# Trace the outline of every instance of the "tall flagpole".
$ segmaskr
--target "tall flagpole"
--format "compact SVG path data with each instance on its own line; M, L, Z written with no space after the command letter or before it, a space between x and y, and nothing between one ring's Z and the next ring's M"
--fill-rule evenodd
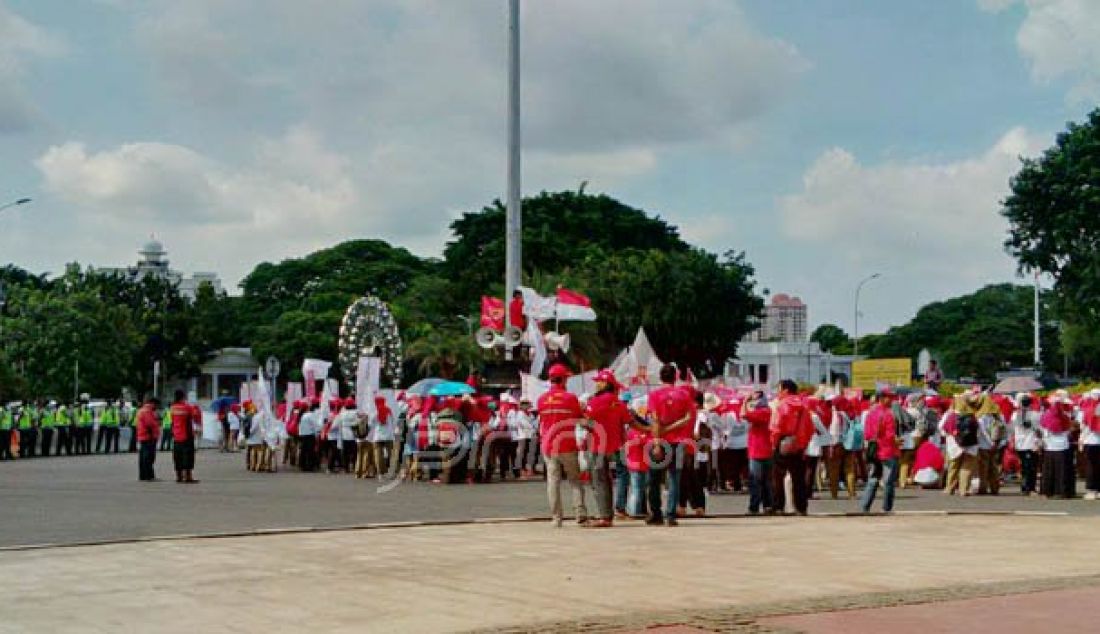
M1034 357L1033 362L1035 369L1039 369L1041 361L1040 332L1040 292L1039 273L1036 271L1034 279L1034 321L1033 325L1034 329Z
M521 166L520 151L521 141L520 118L520 0L509 0L508 119L508 178L506 224L506 291L504 300L506 308L511 300L513 293L520 284L522 252L521 231ZM512 326L510 310L505 309L506 326ZM513 349L506 347L506 358L511 359Z

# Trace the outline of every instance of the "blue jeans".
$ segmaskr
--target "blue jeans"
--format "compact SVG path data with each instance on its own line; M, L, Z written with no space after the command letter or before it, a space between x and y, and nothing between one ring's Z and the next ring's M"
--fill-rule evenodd
M883 512L892 512L898 476L898 466L900 461L896 458L881 461L877 467L871 468L867 483L861 498L861 506L864 513L869 512L874 501L880 477L883 483L884 492L883 501Z
M636 517L647 515L646 495L648 482L648 472L629 472L630 492L628 497L629 515Z
M620 453L616 461L614 471L614 509L618 512L626 512L628 493L628 488L630 484L630 474L625 466L624 456Z
M759 512L761 508L767 509L771 508L774 496L772 474L774 467L774 459L759 460L755 459L749 459L749 491L750 495L749 506L749 512L754 514Z
M684 462L684 449L682 445L675 443L665 446L666 450L660 461L651 453L651 467L649 472L648 493L649 517L653 520L662 520L662 485L667 478L668 494L664 506L664 517L675 518L680 492L680 475Z

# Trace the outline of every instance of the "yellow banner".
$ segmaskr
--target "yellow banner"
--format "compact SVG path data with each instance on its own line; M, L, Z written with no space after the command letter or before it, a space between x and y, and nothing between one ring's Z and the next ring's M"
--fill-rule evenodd
M878 385L883 383L895 386L909 386L911 381L911 360L907 358L897 358L893 359L871 359L852 362L852 386L864 390L875 390Z

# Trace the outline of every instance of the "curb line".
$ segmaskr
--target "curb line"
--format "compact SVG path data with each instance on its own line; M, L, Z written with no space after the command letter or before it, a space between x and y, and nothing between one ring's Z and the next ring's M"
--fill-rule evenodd
M523 523L550 522L550 516L511 517L387 522L330 526L306 527L281 527L207 533L191 533L55 543L47 543L0 546L0 553L159 542L274 536L317 533L440 527L470 525L518 524ZM1043 517L1069 517L1069 512L1023 511L980 511L932 510L928 511L899 511L887 514L880 512L866 514L854 512L811 513L803 519L872 518L935 516L933 517L962 516L988 517L994 516ZM790 515L751 515L743 513L717 513L701 517L688 516L680 519L688 523L702 522L709 519L741 519L757 521L791 518L798 517Z

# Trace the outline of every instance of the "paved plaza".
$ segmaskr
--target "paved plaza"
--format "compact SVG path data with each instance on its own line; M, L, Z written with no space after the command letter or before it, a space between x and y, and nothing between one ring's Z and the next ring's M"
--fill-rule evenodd
M1038 501L1007 493L996 498L949 499L936 492L905 492L899 500L900 515L852 518L853 502L817 501L811 518L720 517L686 521L678 529L651 528L629 521L608 532L551 528L548 522L518 520L546 516L541 482L466 486L403 485L383 494L374 483L347 477L286 471L271 475L247 474L239 456L206 451L199 454L200 485L137 482L134 456L97 456L0 464L0 576L9 580L0 632L509 631L639 631L655 625L679 627L681 631L956 631L933 628L953 614L987 615L984 624L1032 623L1053 618L1071 628L1074 611L1057 609L1100 595L1100 552L1093 536L1100 532L1100 503ZM743 513L745 496L713 496L715 512ZM63 606L55 601L59 587L67 589Z
M544 517L548 514L544 485L541 481L482 485L436 485L408 482L383 492L374 480L358 480L348 476L285 470L271 475L246 472L242 454L225 454L210 450L199 452L196 474L203 482L193 487L174 483L169 453L160 453L157 466L162 482L139 483L135 454L41 459L0 463L0 508L6 509L0 527L0 546L122 540L173 535L240 533L259 530L348 527L379 523L463 521L491 518ZM901 490L895 509L899 511L954 511L977 512L1014 511L1100 515L1100 502L1054 501L1020 497L1011 484L999 497L948 498L938 491ZM710 512L718 514L745 514L748 497L733 494L710 496ZM859 511L855 501L816 500L811 503L811 513L847 513Z

